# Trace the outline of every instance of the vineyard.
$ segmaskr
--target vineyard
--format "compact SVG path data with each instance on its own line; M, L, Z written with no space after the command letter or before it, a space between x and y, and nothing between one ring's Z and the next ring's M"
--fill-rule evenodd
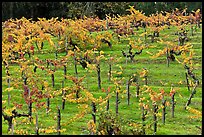
M183 11L176 9L171 12L164 12L153 14L148 16L130 6L128 15L124 16L116 15L112 17L107 15L105 21L98 18L84 17L81 19L63 19L54 18L50 19L40 18L36 21L24 18L18 19L12 19L2 22L2 134L9 135L93 135L199 135L202 133L202 27L202 16L199 9L187 14L185 8Z

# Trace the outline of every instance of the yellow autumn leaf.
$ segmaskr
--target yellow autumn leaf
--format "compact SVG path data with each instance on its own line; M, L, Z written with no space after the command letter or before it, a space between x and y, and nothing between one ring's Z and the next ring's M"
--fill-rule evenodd
M138 42L139 44L142 43L141 39L139 37Z
M117 91L115 92L120 93L120 90L118 89L115 90Z
M5 104L7 101L6 100L2 100L2 104Z
M79 51L81 50L76 46L75 46L78 52Z
M9 88L7 88L4 90L9 92L15 88L11 87Z
M183 97L180 93L179 96L180 98L184 98Z
M44 81L44 86L47 87L49 86L47 85L49 85L47 81Z
M143 97L139 99L142 101L145 100L145 97Z
M154 54L148 51L146 51L147 54L152 55Z
M122 94L123 93L124 95L127 91L128 90L123 90Z
M179 84L183 84L182 80L177 83Z
M118 72L115 74L121 75L122 73L123 72Z
M159 111L156 115L159 117L163 116L162 115L161 111L160 113Z
M139 107L140 105L142 108L143 104L144 103L139 103Z
M100 51L100 55L104 54L104 52L102 51Z
M33 124L36 125L36 119L33 118Z
M145 32L139 35L140 36L142 37L147 34L147 32Z
M170 102L168 100L166 103L166 106L170 106Z
M119 67L121 70L122 71L123 70L122 66L119 66Z
M63 44L63 41L59 41L58 44L61 45Z

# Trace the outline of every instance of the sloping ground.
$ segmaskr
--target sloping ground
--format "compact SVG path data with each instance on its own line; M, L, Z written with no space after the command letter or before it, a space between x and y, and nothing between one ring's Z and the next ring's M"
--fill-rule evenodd
M122 66L124 70L123 75L125 78L121 91L125 91L126 89L125 83L129 75L141 72L142 68L146 68L149 72L148 79L148 85L159 93L159 89L163 88L169 94L172 85L177 91L175 98L176 102L175 113L175 117L171 118L171 105L167 107L166 124L162 125L161 116L158 117L158 129L156 134L161 135L197 135L202 132L195 126L201 126L201 119L190 119L189 117L196 114L191 113L184 109L184 106L188 99L190 93L187 89L185 75L186 70L184 69L182 65L177 62L170 62L170 66L167 67L165 56L154 59L150 58L150 55L145 52L148 51L156 54L158 50L164 48L156 42L151 44L157 47L149 49L144 49L141 55L137 55L134 62L128 61L126 65L126 60L122 55L121 50L126 51L127 41L121 41L123 42L113 44L113 49L109 49L105 44L102 49L105 54L110 54L118 58L123 57L117 63L113 64L112 71L116 70L119 71L118 65ZM87 124L92 118L91 112L83 117L72 123L68 124L69 120L84 109L82 108L78 108L78 104L66 102L65 110L61 110L62 129L66 129L66 131L60 134L87 134ZM195 54L193 58L195 66L194 72L200 83L196 90L197 91L192 100L190 107L194 108L202 112L202 38L202 26L193 37L189 35L190 39L189 43L192 43ZM136 89L133 84L130 88L131 97L129 107L127 104L127 96L125 92L122 92L119 96L120 100L119 109L119 116L126 120L131 120L137 123L141 123L141 111L139 108L139 99L135 97ZM33 114L38 113L39 123L39 128L56 127L57 123L56 117L57 115L57 106L61 106L61 94L53 98L50 99L51 105L51 110L47 116L45 107L38 109L35 108ZM97 74L94 69L83 81L84 86L89 88L88 89L93 93L95 97L99 98L101 96L105 98L106 94L97 88ZM12 90L11 95L11 105L14 102L24 104L19 112L27 112L27 106L22 97L23 90L21 85L19 85L19 89ZM110 82L108 80L108 65L103 59L101 62L101 72L102 88L107 89L108 85L112 87L111 91L115 91L115 86ZM30 124L26 124L27 122L26 118L17 118L15 125L14 130L21 129L28 131L29 134L34 134L35 128L34 123ZM61 82L63 79L63 67L55 72L55 87L52 92L61 88ZM45 44L43 54L40 53L35 55L40 59L55 59L54 53L48 53L50 46ZM17 80L21 81L21 78L18 70L19 68L14 65L10 67L11 76L13 81ZM73 60L71 58L67 68L67 75L75 76ZM39 75L39 79L47 80L51 86L51 77L45 77L44 71L37 70L36 74ZM115 94L112 94L110 101L110 111L115 112ZM5 69L3 66L2 75L2 92L7 86L5 75ZM88 73L78 64L78 76L81 77ZM2 134L7 134L7 122L2 119ZM161 37L171 33L174 29L173 27L172 29L161 32ZM67 79L64 86L71 87L73 84ZM97 106L98 110L97 115L97 120L99 119L98 114L100 113L100 109L104 109L104 106ZM147 123L151 123L153 115L149 114L147 119ZM153 134L152 124L146 133L149 134ZM3 92L2 100L7 100L7 92ZM167 38L169 40L175 40L175 36L173 35ZM140 78L139 82L142 86L145 82ZM140 33L130 38L137 39ZM66 55L64 53L60 53L58 57ZM168 96L167 101L171 102L171 98ZM11 81L11 84L16 84L13 82ZM160 109L158 113L162 113ZM39 134L45 134L44 132ZM55 132L50 134L56 134Z

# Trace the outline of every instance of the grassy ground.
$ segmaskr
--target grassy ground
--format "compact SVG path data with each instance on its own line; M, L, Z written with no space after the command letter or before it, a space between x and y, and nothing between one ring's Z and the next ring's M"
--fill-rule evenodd
M113 70L118 70L117 64L123 67L124 70L123 75L126 81L129 75L140 72L143 68L147 68L149 70L148 81L148 85L157 90L162 88L169 93L172 84L176 89L180 88L175 96L176 101L175 114L174 118L171 117L171 108L167 106L166 124L162 125L161 117L158 118L158 129L156 134L161 135L197 135L202 132L195 126L201 126L201 119L190 119L189 116L196 115L184 110L184 106L190 94L186 87L185 74L186 71L180 63L176 62L170 62L170 66L167 67L165 56L154 59L150 58L150 55L145 52L147 51L155 53L164 47L156 42L151 44L157 47L149 49L144 49L141 55L136 55L134 63L129 61L126 65L126 59L122 56L121 51L122 50L126 51L127 41L124 37L120 43L114 42L112 49L109 49L105 44L102 49L106 55L110 54L117 57L122 57L121 60L115 64L113 64ZM195 65L194 73L200 82L195 95L191 102L190 107L194 108L202 112L202 34L202 27L197 31L193 37L189 33L190 42L193 46L195 53L193 60ZM74 103L66 102L65 110L61 110L62 129L66 128L66 131L60 134L87 134L87 124L92 117L91 113L86 114L84 117L79 119L72 123L67 124L70 119L84 109L82 108L78 108L78 104ZM130 90L131 94L130 105L127 105L127 96L125 92L119 94L120 101L119 108L119 116L125 120L131 120L141 124L141 111L139 108L139 99L135 97L136 87L131 85ZM33 112L34 118L36 113L38 113L39 123L39 128L56 127L57 106L61 106L61 95L51 99L51 110L47 116L45 108L41 108ZM97 73L93 70L83 82L84 86L90 90L96 98L105 97L105 93L98 89L97 84ZM24 104L21 110L17 110L20 112L27 112L27 106L22 97L22 89L20 85L18 89L11 90L11 107L7 106L7 102L1 105L10 108L13 106L12 102L20 103ZM33 123L29 124L26 124L27 118L16 118L16 123L13 130L25 129L30 134L35 134L35 127ZM114 85L108 81L108 65L103 59L101 62L101 72L102 88L107 88L108 86L112 86L112 92L114 89ZM55 72L55 88L53 91L61 88L61 82L63 79L63 68L61 68ZM39 54L34 55L40 59L54 59L55 57L54 53L46 53L50 49L48 44L45 44L43 51L47 54ZM173 27L160 32L160 37L170 34L166 39L173 41L177 36L173 35L175 28ZM10 67L11 76L20 81L20 75L17 70L20 68L14 65ZM47 80L51 86L51 77L45 77L45 72L37 69L37 73L40 79ZM68 70L67 75L75 76L74 71L74 65L71 59L67 69ZM4 91L7 87L5 69L3 66L2 75L3 80L2 83L2 91ZM115 112L115 94L112 94L110 101L110 111ZM2 134L8 134L7 131L8 126L6 121L4 121L2 116ZM78 64L78 76L81 77L88 73ZM131 39L137 39L143 30L141 28L136 35L131 37ZM70 80L66 80L64 85L69 87L72 85ZM145 132L148 134L153 134L153 126ZM7 100L7 92L3 92L3 100ZM104 109L105 105L100 107L98 105L97 120L100 109ZM147 119L148 123L152 122L152 116L150 115ZM140 78L139 82L142 86L144 83ZM125 83L122 87L123 92L126 88ZM65 53L60 53L59 58L65 55ZM182 80L182 85L177 83ZM11 81L11 85L16 83ZM170 101L170 97L166 99ZM55 132L50 134L56 134Z

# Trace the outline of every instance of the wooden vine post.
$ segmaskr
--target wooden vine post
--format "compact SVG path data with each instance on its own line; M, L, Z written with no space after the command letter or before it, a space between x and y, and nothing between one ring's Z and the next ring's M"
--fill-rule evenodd
M112 74L111 70L112 72L112 66L114 59L113 57L110 57L108 61L109 68L108 75L108 80L111 81Z
M65 98L65 93L63 87L64 89L64 79L62 82L62 108L64 111L65 105L65 101L64 96Z
M66 64L63 65L64 69L64 79L66 79L67 69Z
M96 122L96 106L95 102L92 102L92 117L95 124Z
M120 90L117 86L116 88L116 116L118 116L118 111L119 99L119 91L117 91ZM118 88L118 90L117 89Z
M166 119L165 115L167 114L166 111L166 98L165 100L163 95L162 102L162 123L165 124L165 117Z
M110 106L109 101L109 99L107 100L106 111L108 111ZM108 96L108 90L106 90L106 96Z
M140 97L139 96L140 87L139 82L136 82L136 98Z
M46 68L49 68L50 64L50 60L48 59L46 59Z
M111 75L112 66L110 62L109 66L108 79L110 81L111 81L111 77L112 73Z
M130 102L130 82L131 84L130 80L127 80L126 84L127 94L127 103L129 106Z
M172 100L171 98L172 102L172 118L174 118L174 114L175 106L176 102L175 104L175 98L174 100L175 93L172 94Z
M60 135L61 125L60 124L61 118L60 107L58 105L58 109L57 120L57 133L58 131L57 135Z
M35 74L35 72L36 72L38 67L35 65L33 70Z
M146 127L145 121L147 113L147 110L146 112L143 105L141 111L142 109L142 129L143 135L147 134L145 132L145 125Z
M154 136L156 134L157 130L157 118L156 114L158 113L158 107L155 102L153 105L153 113L154 127Z
M46 111L47 115L48 115L50 108L50 98L48 96L47 101L47 105L46 103L47 107L46 105Z
M56 66L54 64L56 63L50 61L53 61L51 60L47 60L47 68L50 67L49 70L51 75L52 85L53 89L55 85L55 79L54 74L56 70ZM53 70L51 67L51 65L54 65L54 68Z
M98 88L101 89L101 80L100 71L101 73L100 68L100 62L97 62L97 67L96 65L97 70L98 82Z
M54 72L53 71L51 75L52 83L53 89L55 85L54 75Z
M94 54L95 56L96 67L98 80L98 89L101 89L101 76L100 72L101 74L100 65L100 50L99 52L99 56L96 57L96 53Z
M189 74L185 73L186 77L186 79L188 91L190 91L190 87L189 82L188 75Z
M41 48L40 46L41 50L42 50L44 46L44 44L45 43L41 42ZM33 51L33 56L34 54L34 49Z
M91 104L92 110L92 114L91 112L92 116L92 118L95 125L96 123L96 109L97 111L95 102L92 101ZM91 131L91 135L94 135L94 132Z

